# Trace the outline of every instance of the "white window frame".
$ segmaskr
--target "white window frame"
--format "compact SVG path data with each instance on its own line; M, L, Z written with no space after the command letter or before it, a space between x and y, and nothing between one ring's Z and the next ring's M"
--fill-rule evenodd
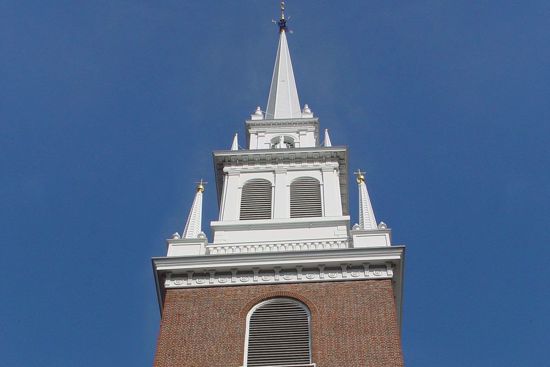
M312 341L311 324L312 320L311 317L311 313L308 307L302 302L294 298L290 297L286 297L276 297L270 298L259 303L252 307L248 313L246 319L246 331L245 335L244 356L244 362L242 367L248 367L248 351L250 323L250 319L254 312L259 308L266 304L275 300L282 299L291 301L295 303L306 311L308 318L308 336L309 354L310 360L309 364L289 365L281 366L283 365L275 366L261 366L264 367L316 367L316 364L312 362L313 357L312 354Z

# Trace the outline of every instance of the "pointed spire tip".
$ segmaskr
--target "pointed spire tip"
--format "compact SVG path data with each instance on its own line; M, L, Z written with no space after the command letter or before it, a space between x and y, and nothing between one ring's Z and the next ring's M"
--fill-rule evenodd
M332 146L329 134L328 129L325 129L324 138L324 146L326 147L330 147Z
M238 133L235 133L231 147L231 150L234 151L238 150L239 149L238 140Z

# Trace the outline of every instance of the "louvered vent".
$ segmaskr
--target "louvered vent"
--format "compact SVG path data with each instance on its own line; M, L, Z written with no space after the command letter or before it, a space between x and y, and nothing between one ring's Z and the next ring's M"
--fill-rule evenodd
M254 310L249 320L247 359L246 367L272 366L306 366L311 363L310 346L310 316L305 306L298 302L287 298L276 298L266 302Z
M302 177L293 181L290 187L290 213L291 218L310 217L322 217L322 210L320 186L319 181L310 177Z
M240 220L271 219L272 184L268 181L263 179L253 179L247 182L246 182L242 189L242 194L240 212Z

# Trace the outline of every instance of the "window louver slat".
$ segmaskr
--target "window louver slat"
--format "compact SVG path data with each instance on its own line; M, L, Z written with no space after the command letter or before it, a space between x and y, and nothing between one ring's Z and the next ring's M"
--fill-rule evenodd
M302 177L293 181L290 187L290 206L291 218L310 217L322 217L322 210L320 186L319 181L313 178L307 177Z
M245 183L242 190L242 194L240 212L240 220L271 219L271 209L272 187L269 181L262 179L254 179Z
M268 301L253 312L249 320L249 331L247 355L247 367L307 365L311 363L310 346L310 329L309 325L310 319L308 311L299 302L289 299L279 298Z

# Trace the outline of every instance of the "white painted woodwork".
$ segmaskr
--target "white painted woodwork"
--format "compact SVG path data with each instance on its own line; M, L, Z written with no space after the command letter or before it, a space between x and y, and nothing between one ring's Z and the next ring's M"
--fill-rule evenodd
M206 254L207 239L196 238L194 239L171 239L167 240L168 246L167 256L170 257L195 256L200 256Z
M358 181L359 201L359 225L361 229L370 230L376 230L377 226L375 217L370 198L364 178Z
M332 145L328 130L329 129L325 129L324 136L324 141L323 145L326 147L331 147Z
M237 132L234 136L231 147L231 150L235 151L239 149L238 138L238 134Z
M278 140L281 136L289 138L294 141L294 148L306 148L319 146L319 120L316 118L300 118L298 119L262 120L258 121L250 120L246 121L248 148L252 150L261 149L292 149L282 145L273 146L274 140Z
M260 303L251 310L247 317L245 360L245 367L286 366L304 366L311 364L311 343L310 326L311 318L310 313L306 306L302 303L290 298L278 297Z
M292 64L285 30L281 31L280 34L278 47L267 106L266 115L266 119L275 119L300 118L302 114L295 81Z
M289 210L290 210L288 205L283 205L289 200L288 183L288 173L287 169L281 168L279 169L275 169L274 192L275 192L274 199L274 219L280 219L289 218L290 216Z
M350 231L352 247L356 248L377 247L382 247L391 246L391 229L375 230L366 230L358 229Z
M321 171L322 175L322 184L324 212L326 216L338 216L342 215L342 203L340 199L341 196L340 189L338 167L333 165L329 166L324 166Z
M192 239L197 238L202 231L201 229L202 217L202 208L203 192L203 188L197 189L191 209L181 238L188 239Z

